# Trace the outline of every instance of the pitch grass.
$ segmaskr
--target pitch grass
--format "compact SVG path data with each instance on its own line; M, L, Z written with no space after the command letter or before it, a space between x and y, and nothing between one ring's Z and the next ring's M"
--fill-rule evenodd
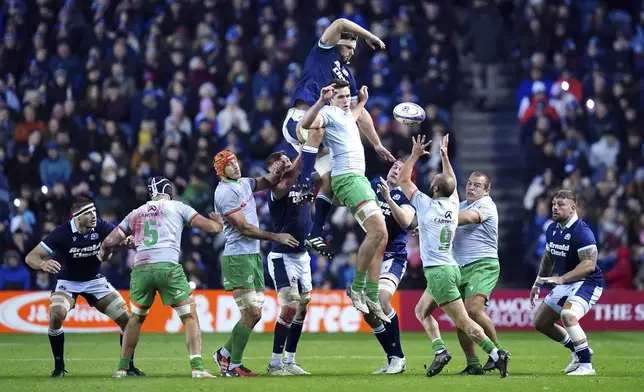
M466 390L503 392L550 391L644 391L644 333L590 333L591 344L595 352L594 361L598 376L584 378L565 376L561 372L571 357L564 348L536 333L501 333L502 343L512 354L509 377L501 380L497 372L479 377L454 375L464 367L464 361L454 333L445 334L444 338L454 358L438 377L425 378L423 365L431 359L431 344L422 333L405 333L401 339L407 358L407 372L397 376L375 376L370 374L384 364L384 356L374 337L368 334L303 334L297 361L314 375L309 377L260 377L252 379L238 379L194 380L190 378L190 370L183 335L143 334L137 353L137 365L149 375L144 378L111 379L119 357L118 334L66 334L66 364L69 374L63 379L47 378L53 366L47 335L0 335L0 388L1 392L22 391L72 392L77 391L212 391L218 389L225 391L326 391L330 392L347 391L392 391L407 392L429 390L457 392ZM254 370L264 373L272 348L272 334L253 334L246 350L244 364ZM203 354L207 369L216 371L217 367L211 359L211 353L223 343L227 335L203 333Z

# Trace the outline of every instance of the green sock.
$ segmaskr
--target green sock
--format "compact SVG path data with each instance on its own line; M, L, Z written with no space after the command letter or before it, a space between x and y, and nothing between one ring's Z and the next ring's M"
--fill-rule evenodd
M120 358L117 371L118 370L120 370L125 369L125 370L129 369L130 358Z
M376 282L371 281L367 281L366 284L366 296L370 299L375 302L379 302L379 284L376 280Z
M487 354L491 354L496 348L495 344L491 341L492 340L488 338L486 339L480 343L479 342L479 347L481 347Z
M223 346L228 352L232 352L233 342L233 340L234 330L229 337L229 338Z
M503 350L502 346L501 346L500 342L496 342L498 343L495 343L495 347L499 350Z
M252 330L246 327L239 322L233 327L232 336L233 343L231 352L230 363L236 364L240 364L242 359L243 353L246 346L250 337Z
M364 291L367 284L366 279L366 272L356 270L351 287L353 291L358 292L362 292Z
M446 347L443 340L440 338L439 338L432 341L432 347L434 351L435 354L438 354L439 351L446 350Z
M481 367L481 364L477 355L473 357L466 357L467 362L467 366L476 367Z
M190 359L190 365L192 369L203 371L204 369L203 361L201 357L199 356L200 357L195 357Z

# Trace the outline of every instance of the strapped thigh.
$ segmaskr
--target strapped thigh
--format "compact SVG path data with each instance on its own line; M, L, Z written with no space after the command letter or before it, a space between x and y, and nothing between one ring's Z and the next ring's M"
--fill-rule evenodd
M67 294L63 292L59 291L54 291L50 296L50 300L49 309L56 307L62 307L65 311L67 313L74 308L75 304L75 299Z
M381 209L377 203L373 200L369 200L362 203L362 205L358 207L354 215L355 218L360 225L362 229L366 232L365 226L364 225L367 219L373 216L378 214L382 215Z

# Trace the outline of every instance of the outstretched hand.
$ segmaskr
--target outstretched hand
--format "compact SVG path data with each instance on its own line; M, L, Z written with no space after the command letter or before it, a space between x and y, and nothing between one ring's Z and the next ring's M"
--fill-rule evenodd
M432 141L430 139L426 144L425 142L426 138L425 135L419 135L416 137L412 137L412 141L413 143L411 155L417 158L425 155L429 155L431 153L425 149L430 146Z

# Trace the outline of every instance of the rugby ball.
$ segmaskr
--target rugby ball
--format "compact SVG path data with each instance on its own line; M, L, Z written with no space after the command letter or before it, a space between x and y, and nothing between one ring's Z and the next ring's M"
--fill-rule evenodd
M393 110L393 115L396 120L401 123L405 125L411 126L416 125L420 123L425 120L426 115L424 109L420 106L412 102L404 102L397 105Z

